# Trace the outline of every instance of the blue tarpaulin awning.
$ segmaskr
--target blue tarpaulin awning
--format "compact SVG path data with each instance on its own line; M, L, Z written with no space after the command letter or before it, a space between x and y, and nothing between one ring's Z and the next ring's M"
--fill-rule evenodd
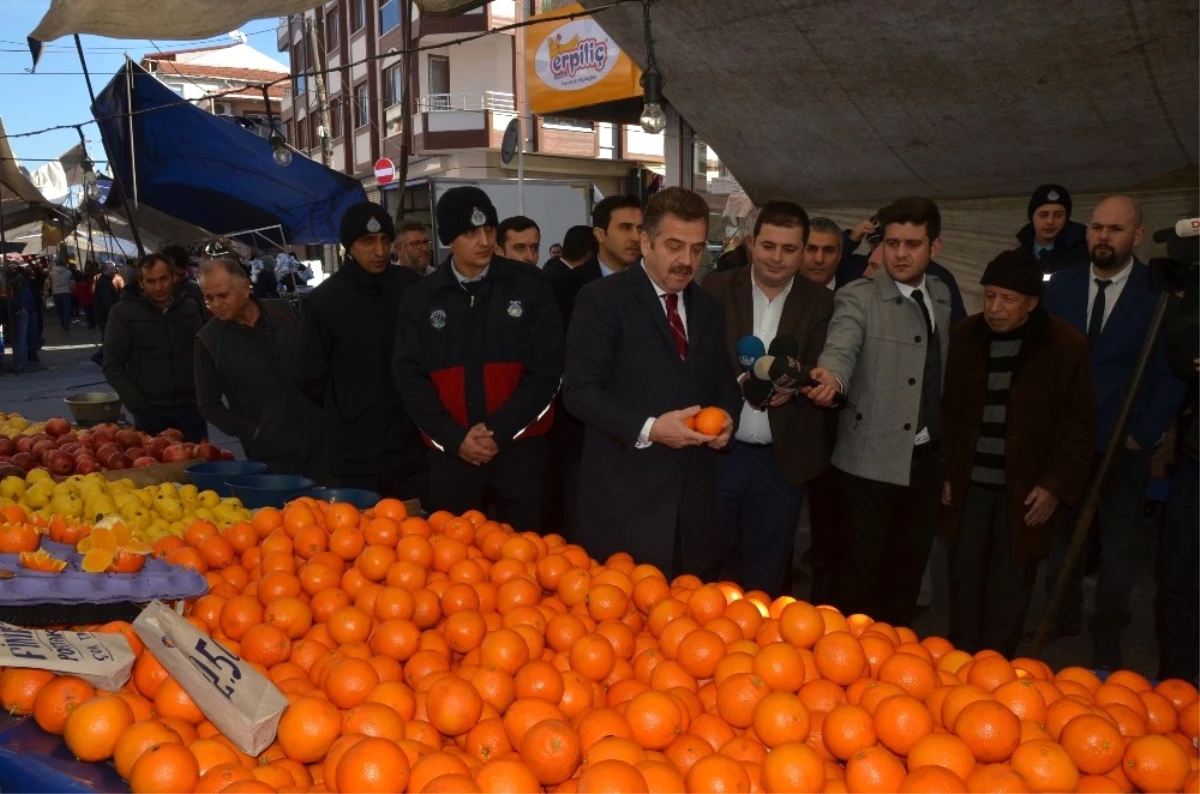
M217 235L279 224L288 244L336 243L341 216L349 206L367 199L361 183L298 154L287 168L275 164L268 140L181 100L178 95L136 64L128 61L97 97L93 108L110 160L110 165L119 175L127 198L189 223ZM121 204L115 187L105 205L114 209Z

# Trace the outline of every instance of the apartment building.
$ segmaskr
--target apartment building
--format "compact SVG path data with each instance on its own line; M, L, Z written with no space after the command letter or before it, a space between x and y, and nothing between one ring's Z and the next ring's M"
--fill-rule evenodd
M269 137L268 112L260 86L290 75L289 67L246 43L237 33L229 44L190 49L148 53L141 58L140 66L182 97L189 100L208 100L196 102L196 106L229 120L264 137ZM287 86L285 81L269 86L270 116L278 120L282 109L282 102Z
M559 116L528 116L525 36L522 29L502 30L525 17L529 0L494 0L487 5L455 17L413 17L413 46L421 47L410 82L413 99L410 180L423 177L516 178L518 162L502 163L500 152L505 127L520 114L526 114L525 169L526 178L590 180L604 196L623 191L631 174L647 170L662 173L664 165L663 135L647 135L637 125ZM279 51L289 53L293 77L283 99L282 117L289 143L310 157L320 159L320 125L314 78L301 76L316 64L325 65L334 168L361 179L371 197L390 204L391 196L377 194L372 165L383 156L399 163L404 125L400 105L403 83L401 14L408 4L402 0L331 0L304 14L281 18L277 33ZM317 52L314 59L309 28L314 28ZM486 34L465 43L459 39Z

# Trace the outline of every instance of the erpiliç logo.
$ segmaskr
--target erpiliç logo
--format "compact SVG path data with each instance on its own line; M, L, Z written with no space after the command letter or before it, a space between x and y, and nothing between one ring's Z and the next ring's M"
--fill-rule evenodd
M577 35L565 43L561 41L561 35L556 35L549 43L551 75L560 80L574 78L579 72L590 69L602 73L609 57L607 42L592 38L582 39Z
M580 90L595 84L605 77L614 67L619 54L618 46L593 20L584 18L568 22L557 28L541 42L535 55L535 70L538 76L546 85L559 90Z

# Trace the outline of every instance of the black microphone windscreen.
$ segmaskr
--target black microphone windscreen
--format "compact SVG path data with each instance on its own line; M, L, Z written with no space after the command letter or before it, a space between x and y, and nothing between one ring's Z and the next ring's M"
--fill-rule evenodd
M798 358L800 354L800 347L797 341L793 337L787 336L777 336L772 341L768 349L768 353L776 357L787 357Z
M773 395L774 389L772 384L767 380L750 379L744 385L744 393L746 401L751 405L755 407L762 407L770 400Z

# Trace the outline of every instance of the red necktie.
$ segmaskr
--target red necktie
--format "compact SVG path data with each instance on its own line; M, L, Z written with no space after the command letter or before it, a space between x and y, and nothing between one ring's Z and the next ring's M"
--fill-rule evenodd
M678 311L678 294L663 294L665 302L668 322L681 360L687 361L688 345L687 337L682 319Z

